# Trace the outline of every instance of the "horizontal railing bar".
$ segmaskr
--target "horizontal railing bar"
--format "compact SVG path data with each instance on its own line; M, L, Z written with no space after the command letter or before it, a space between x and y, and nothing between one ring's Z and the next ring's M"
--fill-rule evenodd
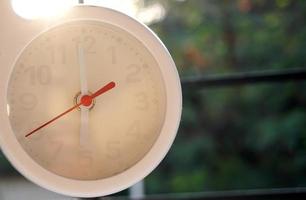
M275 189L257 189L243 190L221 191L204 192L194 193L185 193L179 194L181 193L174 194L156 195L148 196L141 200L171 200L178 199L185 200L183 199L196 200L246 200L244 199L251 200L289 200L302 199L306 199L306 192L305 188L279 188Z
M182 193L162 194L148 195L143 198L138 198L138 200L188 200L243 200L247 199L248 200L295 200L306 199L306 188L300 187L302 188L292 188L258 189L235 190L223 191L200 192L186 193ZM118 200L129 199L126 197L121 196L117 197L109 197L108 200Z
M200 89L208 87L221 87L239 85L266 83L281 82L306 80L306 68L294 68L296 69L273 70L267 70L248 72L244 72L236 73L221 75L210 75L197 77L185 78L182 79L182 85L183 89L188 88Z

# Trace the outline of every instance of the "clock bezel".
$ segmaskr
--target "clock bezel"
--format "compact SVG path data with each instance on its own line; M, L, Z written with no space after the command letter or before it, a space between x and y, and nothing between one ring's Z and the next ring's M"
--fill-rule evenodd
M13 46L16 50L11 52L10 58L6 59L2 62L3 66L0 70L0 128L1 126L0 143L3 151L6 156L18 171L35 183L49 190L66 195L82 197L92 197L108 195L125 189L136 183L142 179L155 169L165 156L169 150L175 138L180 121L182 105L182 97L180 81L175 64L166 48L156 35L147 27L133 18L114 10L107 8L91 6L76 6L69 11L66 15L54 21L43 22L37 21L37 25L33 26L35 22L23 21L29 24L28 30L24 30L26 36L23 41ZM150 150L143 159L127 170L117 175L105 179L88 181L71 179L59 176L48 171L32 160L23 149L17 140L12 130L6 110L8 81L16 60L25 47L35 38L44 32L52 28L65 23L79 20L93 20L111 24L120 28L128 32L144 44L156 60L160 69L164 81L166 94L166 104L165 121L158 138ZM13 26L10 31L15 31Z

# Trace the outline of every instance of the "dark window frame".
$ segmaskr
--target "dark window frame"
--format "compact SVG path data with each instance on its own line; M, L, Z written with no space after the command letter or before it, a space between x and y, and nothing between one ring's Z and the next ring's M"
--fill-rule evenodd
M290 68L292 69L274 70L263 70L259 71L243 72L233 73L221 75L210 75L187 78L183 78L181 82L182 84L183 92L191 90L199 90L214 87L212 88L225 87L240 86L258 84L265 84L280 83L291 82L306 81L306 68ZM219 200L242 200L246 199L251 200L283 200L289 200L306 199L306 188L279 188L275 189L247 190L230 191L222 192L211 192L197 193L185 195L171 196L151 197L149 196L144 199L188 199Z

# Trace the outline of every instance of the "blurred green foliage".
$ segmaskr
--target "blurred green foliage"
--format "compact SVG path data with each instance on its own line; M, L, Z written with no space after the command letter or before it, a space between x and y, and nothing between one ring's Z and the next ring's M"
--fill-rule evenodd
M146 180L147 193L192 192L219 190L244 189L306 186L306 82L293 82L292 83L266 84L218 88L204 88L200 91L184 91L184 104L182 120L177 138L169 154L162 163ZM167 11L166 19L150 26L161 37L173 56L179 70L181 77L259 70L305 67L306 61L306 1L284 0L205 0L201 1L197 0L161 0Z

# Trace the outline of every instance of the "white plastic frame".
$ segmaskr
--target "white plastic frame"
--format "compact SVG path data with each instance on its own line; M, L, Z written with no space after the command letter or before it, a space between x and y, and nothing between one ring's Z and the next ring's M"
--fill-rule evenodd
M170 148L175 138L181 117L182 101L181 87L179 78L175 64L166 48L154 33L144 25L132 18L117 11L105 8L90 6L77 6L73 8L64 16L52 21L28 21L20 18L14 14L7 0L0 1L0 13L4 13L0 20L0 25L1 29L0 36L0 128L0 145L5 155L17 170L30 180L39 185L52 191L66 195L78 197L92 197L108 195L120 191L129 187L142 179L150 173L162 160ZM133 35L144 44L155 58L158 63L165 82L167 101L165 121L159 137L151 149L143 159L127 170L115 176L100 180L88 181L75 180L62 177L47 171L30 158L20 145L12 131L7 113L7 91L8 81L16 59L24 47L37 36L42 32L57 24L79 19L90 19L97 20L115 25L127 31Z

